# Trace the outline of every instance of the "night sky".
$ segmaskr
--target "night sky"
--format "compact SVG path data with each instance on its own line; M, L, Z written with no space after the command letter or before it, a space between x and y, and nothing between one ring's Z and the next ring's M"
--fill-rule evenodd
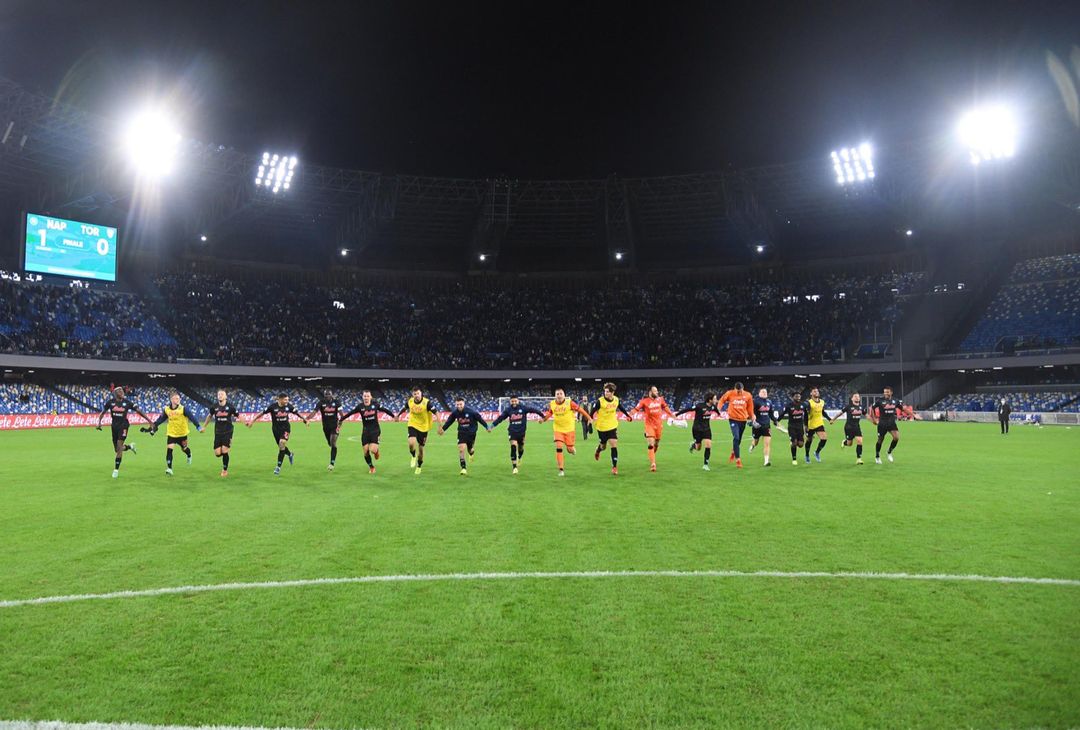
M645 4L565 2L203 2L8 0L0 4L0 73L34 89L117 119L151 93L170 100L186 135L252 152L268 148L296 151L305 162L393 172L445 175L565 178L668 174L805 159L866 138L880 144L918 139L950 129L959 110L977 99L1004 98L1035 107L1061 106L1045 68L1048 49L1064 57L1080 39L1080 2L766 3L674 2Z

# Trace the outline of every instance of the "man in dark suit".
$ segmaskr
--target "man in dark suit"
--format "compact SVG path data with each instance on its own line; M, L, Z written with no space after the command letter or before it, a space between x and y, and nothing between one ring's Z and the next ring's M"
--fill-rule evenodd
M998 405L998 415L1002 435L1008 434L1009 430L1009 418L1012 410L1010 405L1006 398L1002 397Z

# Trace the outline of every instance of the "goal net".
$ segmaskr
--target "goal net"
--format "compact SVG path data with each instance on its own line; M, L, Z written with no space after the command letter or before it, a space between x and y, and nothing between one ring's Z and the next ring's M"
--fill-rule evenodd
M520 404L531 407L542 412L546 411L548 405L553 398L550 396L517 396ZM501 414L510 404L510 397L505 396L498 398L498 409ZM537 417L530 414L529 418L532 420L539 420Z

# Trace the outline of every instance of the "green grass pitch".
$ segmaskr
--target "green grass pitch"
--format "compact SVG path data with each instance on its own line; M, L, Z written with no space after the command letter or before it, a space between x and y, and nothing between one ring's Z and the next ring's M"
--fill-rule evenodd
M613 578L354 584L173 595L0 608L0 721L13 719L312 727L849 727L862 726L1067 727L1080 725L1080 586L814 578ZM557 480L549 425L532 425L521 475L510 477L505 430L481 434L468 477L459 477L454 435L432 436L423 475L410 473L403 424L386 426L378 475L366 474L355 425L346 426L334 474L319 426L293 426L296 464L274 478L275 449L267 426L237 430L230 478L221 480L210 434L193 434L194 465L178 458L174 478L164 476L164 434L134 436L140 453L125 457L120 479L113 481L108 431L82 429L0 433L0 600L200 584L354 576L495 571L690 570L858 571L1080 578L1080 429L1018 427L1004 439L993 425L906 423L894 464L859 466L834 427L822 464L792 466L780 433L770 470L756 450L740 472L727 464L724 438L716 441L713 471L705 474L684 430L668 427L657 474L649 474L640 424L622 425L620 477L612 478L607 455L593 462L589 440Z

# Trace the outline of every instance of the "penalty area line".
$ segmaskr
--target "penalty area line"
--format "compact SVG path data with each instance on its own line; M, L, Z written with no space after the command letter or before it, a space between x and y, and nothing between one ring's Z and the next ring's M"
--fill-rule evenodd
M59 595L20 599L0 600L0 608L73 602L229 591L260 590L330 585L421 582L536 580L566 579L645 578L693 578L742 579L747 578L912 581L963 582L1002 584L1041 585L1080 587L1079 579L994 576L970 574L921 574L898 572L865 572L698 570L602 570L596 571L482 572L466 573L381 575L193 585L84 594Z

